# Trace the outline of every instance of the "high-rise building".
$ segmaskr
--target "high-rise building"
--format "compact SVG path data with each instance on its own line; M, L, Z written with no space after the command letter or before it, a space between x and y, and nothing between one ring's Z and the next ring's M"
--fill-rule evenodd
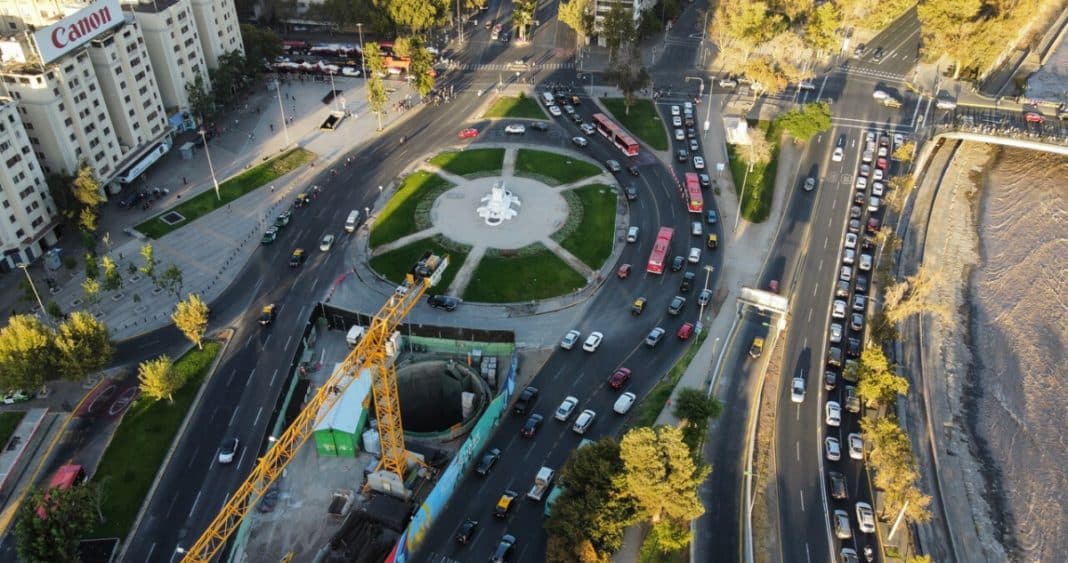
M5 163L0 168L0 271L9 271L20 263L30 263L38 258L57 241L55 231L57 216L55 205L48 190L44 174L35 157L31 142L18 111L16 101L7 97L0 97L0 162Z
M208 67L214 69L219 67L219 59L222 55L235 51L244 52L238 19L234 0L190 0L202 48Z
M125 8L132 11L140 25L148 50L164 105L170 110L189 109L189 100L186 85L195 82L198 75L202 79L205 91L210 91L211 87L207 63L190 0L149 0L136 3L124 4Z

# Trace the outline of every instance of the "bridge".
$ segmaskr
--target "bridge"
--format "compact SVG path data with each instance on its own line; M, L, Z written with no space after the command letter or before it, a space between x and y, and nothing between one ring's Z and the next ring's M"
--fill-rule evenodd
M959 106L955 110L942 115L939 121L928 126L917 127L916 133L925 139L930 140L940 138L982 142L1045 152L1068 156L1068 121L1062 121L1056 118L1047 117L1040 123L1028 122L1020 110L1010 111L981 107Z

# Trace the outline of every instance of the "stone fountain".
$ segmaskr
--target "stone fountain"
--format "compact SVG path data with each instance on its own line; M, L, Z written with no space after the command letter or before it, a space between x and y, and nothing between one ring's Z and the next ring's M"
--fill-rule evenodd
M518 210L513 208L513 204L517 209L521 204L519 198L506 189L502 181L496 181L491 189L490 194L481 198L483 205L476 210L479 216L483 218L486 224L490 226L498 226L506 220L510 220L518 214Z

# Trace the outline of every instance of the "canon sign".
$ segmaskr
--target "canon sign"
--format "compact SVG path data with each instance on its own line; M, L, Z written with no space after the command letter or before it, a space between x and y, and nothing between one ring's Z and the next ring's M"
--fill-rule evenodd
M85 44L95 37L120 24L123 20L119 0L100 0L64 18L57 23L35 32L33 36L43 63L49 63L69 52Z

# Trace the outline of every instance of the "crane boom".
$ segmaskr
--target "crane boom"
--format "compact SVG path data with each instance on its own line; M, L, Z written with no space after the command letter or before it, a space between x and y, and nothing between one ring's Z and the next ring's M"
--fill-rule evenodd
M319 389L292 423L258 461L247 478L222 507L216 517L183 557L183 563L207 563L215 557L251 510L313 434L321 412L325 415L364 369L369 369L374 375L372 387L382 449L382 457L379 465L403 478L406 466L406 460L395 369L387 351L387 343L392 334L429 287L437 283L448 264L448 258L426 253L407 275L404 284L398 287L374 317L362 340L358 343Z

